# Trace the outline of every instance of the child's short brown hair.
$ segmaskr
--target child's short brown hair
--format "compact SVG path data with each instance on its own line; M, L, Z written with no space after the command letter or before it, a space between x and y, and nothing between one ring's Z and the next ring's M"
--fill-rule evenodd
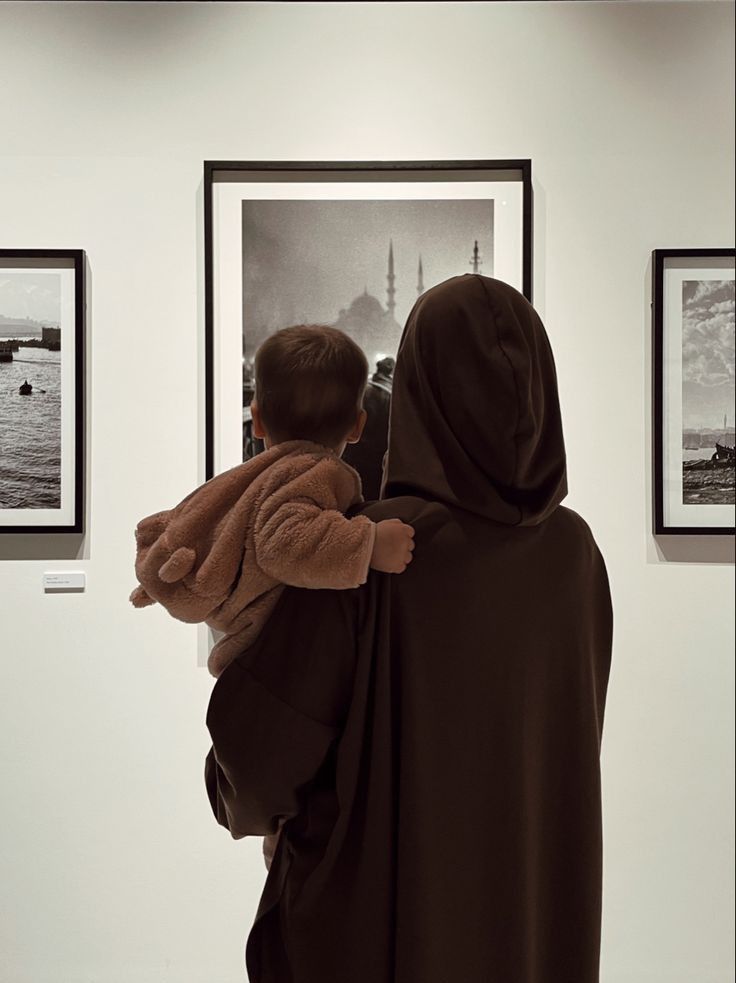
M340 444L354 427L362 402L368 375L367 359L358 345L343 332L335 328L321 325L299 325L278 330L258 348L255 360L255 397L264 426L275 443L300 439L334 447Z

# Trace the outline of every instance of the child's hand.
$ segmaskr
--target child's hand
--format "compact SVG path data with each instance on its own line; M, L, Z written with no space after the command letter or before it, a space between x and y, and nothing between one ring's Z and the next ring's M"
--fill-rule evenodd
M398 519L389 519L377 522L376 535L370 565L372 569L387 573L403 573L412 559L412 552L414 548L414 528Z

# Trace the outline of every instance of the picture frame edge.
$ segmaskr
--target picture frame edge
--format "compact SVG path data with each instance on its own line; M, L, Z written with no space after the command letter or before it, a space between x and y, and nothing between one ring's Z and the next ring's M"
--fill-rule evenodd
M711 536L736 535L736 527L668 526L664 524L664 497L662 452L663 446L663 389L664 385L663 362L664 318L663 290L665 259L670 258L710 258L725 257L736 258L736 247L663 248L652 249L652 292L651 305L652 309L653 367L653 459L654 481L653 536Z
M205 344L205 481L214 477L214 296L213 217L213 189L218 171L275 171L286 172L303 170L316 172L376 170L380 171L461 170L519 170L522 189L522 293L533 304L533 264L534 242L532 158L491 160L469 159L457 161L315 161L273 160L269 161L204 159L203 167L204 301Z
M73 248L51 247L12 248L1 247L0 252L0 262L4 259L64 259L72 261L74 274L74 334L75 338L74 391L75 419L74 423L75 445L74 476L74 503L71 522L60 525L47 524L43 525L32 524L13 526L0 524L0 535L84 535L86 531L86 497L85 492L86 472L86 345L87 315L86 291L87 285L86 269L88 260L86 250L78 247Z

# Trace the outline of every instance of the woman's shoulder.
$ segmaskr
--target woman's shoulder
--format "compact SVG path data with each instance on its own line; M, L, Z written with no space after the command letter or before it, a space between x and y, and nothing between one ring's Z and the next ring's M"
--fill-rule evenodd
M393 518L397 518L411 525L426 524L451 521L451 510L442 503L428 500L413 496L401 496L365 504L360 509L361 513L367 516L375 522Z
M591 543L595 544L595 536L588 522L575 510L567 506L559 505L551 517L555 519L557 524L572 531L582 539Z
M557 529L571 549L576 544L578 553L581 557L606 571L606 563L595 535L589 524L580 514L570 507L560 505L547 522L554 522Z

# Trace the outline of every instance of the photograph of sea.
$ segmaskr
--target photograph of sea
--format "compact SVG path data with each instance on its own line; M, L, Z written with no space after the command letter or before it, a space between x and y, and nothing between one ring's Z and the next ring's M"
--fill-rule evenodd
M0 268L0 509L52 509L61 507L61 279L59 273L18 271Z
M683 419L682 461L683 475L683 504L734 504L736 500L736 464L734 448L734 404L735 396L734 373L734 319L735 299L734 280L684 280L682 286L682 397Z

